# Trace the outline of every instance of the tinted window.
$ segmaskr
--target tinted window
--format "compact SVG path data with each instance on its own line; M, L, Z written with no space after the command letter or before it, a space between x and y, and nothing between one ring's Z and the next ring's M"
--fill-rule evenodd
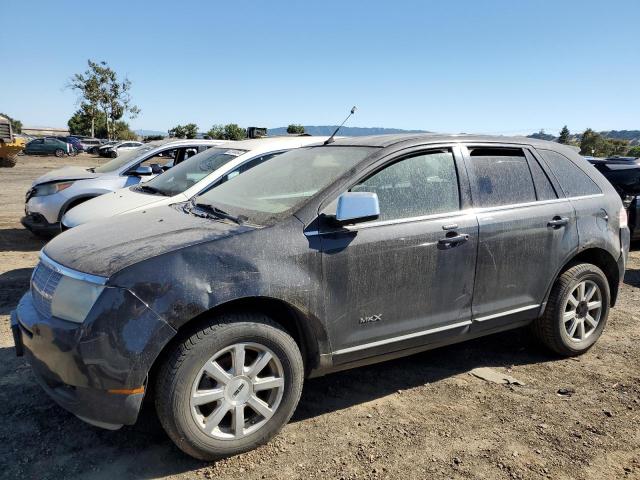
M521 149L497 148L477 148L469 147L470 163L475 176L472 182L472 190L474 205L481 207L489 207L513 204L532 202L536 200L535 190L526 157Z
M547 150L538 150L557 179L566 196L571 197L598 194L602 193L600 189L590 177L569 159L563 155L553 151Z
M554 188L547 175L538 162L537 159L531 157L529 163L530 168L534 181L538 201L539 200L549 200L556 199L557 195Z
M453 156L450 151L436 151L413 156L392 164L351 189L351 191L372 192L378 195L380 206L380 215L379 220L388 220L421 216L455 211L459 209L459 195L457 175Z

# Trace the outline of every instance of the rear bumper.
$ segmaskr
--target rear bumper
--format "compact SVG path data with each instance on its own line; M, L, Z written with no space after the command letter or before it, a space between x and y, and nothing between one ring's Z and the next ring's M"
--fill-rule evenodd
M160 350L176 332L151 312L133 295L120 289L108 289L115 291L102 302L98 301L83 325L54 318L44 318L35 310L30 291L24 295L11 315L11 326L18 355L23 354L43 390L59 405L88 423L105 428L113 429L135 423L144 397L144 385L148 371ZM121 316L119 321L113 319L114 314ZM93 315L97 306L99 319ZM104 329L110 323L112 328Z

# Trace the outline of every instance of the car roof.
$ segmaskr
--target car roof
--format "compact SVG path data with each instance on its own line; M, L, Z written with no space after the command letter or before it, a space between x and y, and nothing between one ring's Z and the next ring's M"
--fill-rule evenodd
M395 144L404 143L439 143L462 142L495 143L511 143L527 145L536 145L541 146L560 145L556 143L528 137L518 136L507 136L464 134L420 133L407 133L405 134L393 134L336 138L331 145L336 146L358 146L387 147Z

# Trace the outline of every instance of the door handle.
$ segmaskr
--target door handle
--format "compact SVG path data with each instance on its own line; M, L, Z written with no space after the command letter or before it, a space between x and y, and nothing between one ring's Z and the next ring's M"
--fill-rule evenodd
M455 234L455 232L450 232L454 235L448 235L444 238L438 240L438 249L449 249L457 246L467 242L469 238L469 234Z
M557 216L550 220L547 225L549 228L558 229L565 226L569 224L569 219L565 217L561 217Z

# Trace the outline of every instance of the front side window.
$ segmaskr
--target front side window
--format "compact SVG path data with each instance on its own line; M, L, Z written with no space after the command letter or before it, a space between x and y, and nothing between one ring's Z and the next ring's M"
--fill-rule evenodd
M186 190L200 181L213 172L246 152L246 150L232 149L211 148L184 161L162 174L146 182L145 185L150 186L162 194L169 196L176 195Z
M478 207L492 207L506 205L532 202L536 201L536 194L530 170L523 149L513 148L481 147L469 147L470 167L473 173L471 185L474 205Z
M356 192L371 192L377 194L380 207L380 215L378 219L382 221L422 216L457 211L460 207L458 181L454 158L452 152L448 150L423 153L406 158L396 162L371 176L350 190Z
M597 185L587 174L569 159L563 155L554 151L540 149L539 152L557 179L562 189L567 197L573 197L598 194L603 193Z
M147 144L132 150L122 152L115 158L101 166L95 168L94 171L98 173L105 173L118 170L136 158L157 147L157 145Z

